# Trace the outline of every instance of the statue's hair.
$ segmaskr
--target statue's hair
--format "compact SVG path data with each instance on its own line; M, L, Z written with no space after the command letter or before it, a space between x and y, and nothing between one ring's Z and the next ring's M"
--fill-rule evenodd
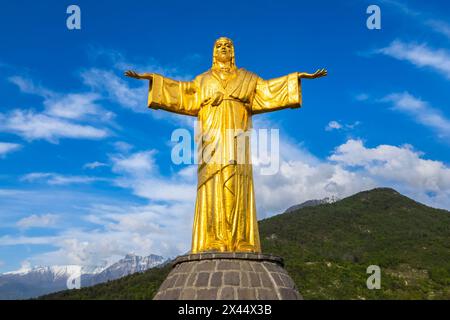
M231 68L236 69L235 57L235 53L233 41L230 39L226 37L219 37L215 42L213 48L213 58L212 67L214 68L218 67L218 63L216 59L215 48L218 41L222 41L225 40L230 42L231 44Z

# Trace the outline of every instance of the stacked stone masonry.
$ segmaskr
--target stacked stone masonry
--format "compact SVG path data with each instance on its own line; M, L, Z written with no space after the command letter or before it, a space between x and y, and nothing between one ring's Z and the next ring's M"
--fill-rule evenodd
M160 300L289 300L302 299L293 281L284 268L282 259L271 255L248 253L205 253L180 256L174 261L172 270L153 299Z

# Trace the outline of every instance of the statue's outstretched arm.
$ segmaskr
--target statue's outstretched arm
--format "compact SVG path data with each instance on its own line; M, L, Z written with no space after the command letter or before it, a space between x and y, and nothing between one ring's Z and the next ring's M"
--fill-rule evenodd
M327 70L323 68L324 69L319 69L314 73L312 74L304 72L300 72L298 73L298 77L299 79L303 78L308 79L313 79L323 77L327 75Z
M141 79L152 80L153 78L153 74L151 73L142 73L140 74L132 70L129 70L124 73L125 76L137 79Z

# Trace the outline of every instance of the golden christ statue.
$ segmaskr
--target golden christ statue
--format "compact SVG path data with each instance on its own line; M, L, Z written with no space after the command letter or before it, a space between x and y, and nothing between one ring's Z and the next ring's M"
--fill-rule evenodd
M212 68L189 82L173 80L158 74L150 73L139 74L133 71L126 71L125 75L132 78L149 80L148 108L161 109L171 112L197 117L199 127L196 136L196 142L198 146L198 181L191 254L210 251L227 252L261 252L257 222L250 147L249 143L237 144L239 136L251 131L252 123L252 115L289 108L300 108L302 103L301 78L313 79L327 75L327 70L321 69L312 74L295 72L282 77L266 80L251 72L236 66L233 42L229 38L221 37L214 43Z

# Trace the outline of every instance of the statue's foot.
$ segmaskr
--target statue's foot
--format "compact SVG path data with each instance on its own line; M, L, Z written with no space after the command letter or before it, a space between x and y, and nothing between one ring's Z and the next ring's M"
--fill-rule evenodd
M227 251L227 249L226 245L222 242L218 241L211 242L208 246L207 250L204 251L213 252L223 252Z
M254 252L258 252L258 250L256 250L255 246L250 244L247 242L240 242L236 247L236 252L247 252L245 253Z

